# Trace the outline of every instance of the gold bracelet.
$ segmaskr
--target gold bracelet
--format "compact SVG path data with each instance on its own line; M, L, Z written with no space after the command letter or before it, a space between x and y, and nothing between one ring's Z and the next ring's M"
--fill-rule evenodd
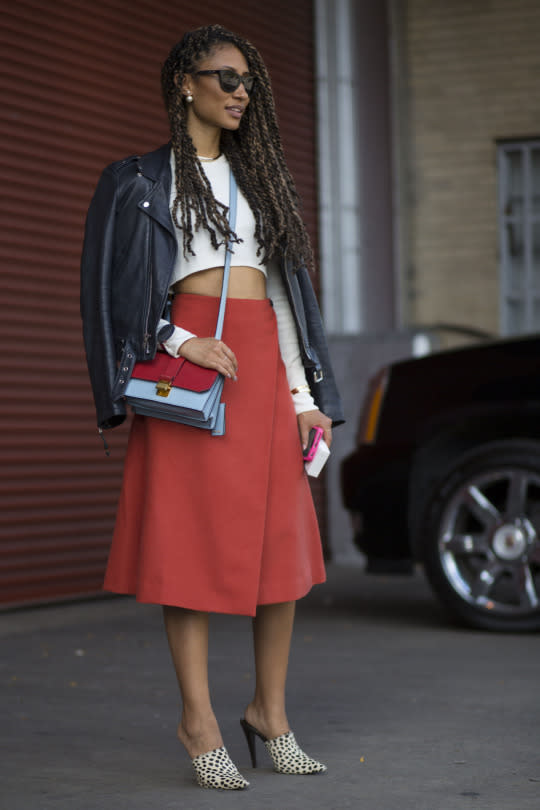
M299 386L298 386L293 389L291 389L291 394L295 394L305 392L311 393L311 390L308 384L303 384Z

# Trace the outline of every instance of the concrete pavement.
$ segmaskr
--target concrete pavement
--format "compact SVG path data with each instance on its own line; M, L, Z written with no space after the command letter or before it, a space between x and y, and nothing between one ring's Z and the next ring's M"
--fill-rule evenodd
M325 776L297 777L274 774L261 744L261 768L253 772L238 720L253 684L249 619L216 615L212 620L211 671L215 707L230 754L252 786L243 793L202 790L195 785L189 760L175 739L179 700L158 607L136 605L132 599L107 599L0 614L2 701L1 705L0 810L212 810L227 808L287 810L295 808L394 810L534 810L540 809L539 710L540 643L537 635L498 635L455 628L435 602L421 574L413 578L369 578L356 568L330 566L328 583L315 589L299 604L289 682L289 719L303 748L330 766Z

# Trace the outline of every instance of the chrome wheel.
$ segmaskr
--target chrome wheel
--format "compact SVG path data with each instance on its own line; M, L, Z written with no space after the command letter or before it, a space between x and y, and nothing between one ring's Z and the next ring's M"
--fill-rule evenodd
M540 475L523 470L507 469L476 477L459 488L442 515L439 549L441 564L449 583L464 600L481 609L507 615L526 615L539 606L540 578Z
M468 454L450 471L433 499L427 530L424 561L429 578L437 593L450 608L469 624L490 629L540 629L540 454L534 454L535 447L518 441L506 441L492 444Z

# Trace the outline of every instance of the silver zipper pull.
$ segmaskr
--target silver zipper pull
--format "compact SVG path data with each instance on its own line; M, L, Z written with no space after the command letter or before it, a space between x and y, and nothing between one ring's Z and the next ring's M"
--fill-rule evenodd
M106 456L110 456L110 449L105 438L102 428L98 428L98 431L101 438L103 442L104 447L104 451L106 455Z

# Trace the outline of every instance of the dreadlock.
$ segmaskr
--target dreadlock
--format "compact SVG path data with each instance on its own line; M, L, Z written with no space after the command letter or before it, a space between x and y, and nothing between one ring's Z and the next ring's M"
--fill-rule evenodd
M220 147L230 163L239 187L247 200L255 219L255 238L259 246L257 254L265 264L279 250L286 250L297 266L312 266L312 253L307 232L299 212L299 200L294 183L286 164L280 137L269 75L258 50L246 40L219 25L208 25L187 33L173 48L163 66L161 76L163 97L170 121L172 146L175 158L175 180L176 194L172 211L173 220L182 231L184 255L193 254L192 245L194 230L203 227L209 232L212 245L216 250L224 240L236 238L229 228L226 207L215 200L210 184L197 156L195 147L187 129L187 114L181 88L184 75L194 73L200 60L222 45L234 45L246 59L250 74L256 77L255 91L251 95L249 104L236 131L222 130Z

